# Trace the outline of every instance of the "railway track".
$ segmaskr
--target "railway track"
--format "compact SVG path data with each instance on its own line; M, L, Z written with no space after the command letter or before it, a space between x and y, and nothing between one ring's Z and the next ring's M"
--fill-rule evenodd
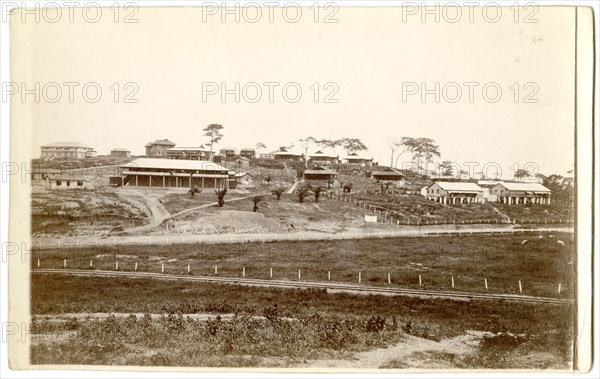
M164 280L181 280L198 282L268 287L302 289L308 288L325 289L329 291L395 296L412 296L432 298L457 299L465 299L498 300L552 304L574 304L573 299L564 299L507 294L495 294L464 292L420 290L401 288L388 288L338 283L310 282L254 279L246 278L235 278L204 276L180 275L138 272L91 270L45 269L34 269L31 274L49 274L82 276L105 277L146 278Z

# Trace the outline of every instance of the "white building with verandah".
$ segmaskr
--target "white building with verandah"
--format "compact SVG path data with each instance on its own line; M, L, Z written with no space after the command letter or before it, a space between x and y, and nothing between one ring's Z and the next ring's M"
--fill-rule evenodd
M123 179L122 185L133 187L171 187L190 188L197 186L200 188L212 188L216 189L227 188L230 179L229 170L213 162L205 161L159 158L140 158L121 166Z
M79 159L92 158L97 156L97 153L95 149L79 142L55 142L41 146L41 158L44 159L52 158L65 159Z
M435 182L424 189L426 199L446 204L454 204L485 203L484 190L475 183L465 182Z
M490 189L490 196L494 196L497 202L508 204L550 204L551 200L551 190L539 183L515 182L500 182Z

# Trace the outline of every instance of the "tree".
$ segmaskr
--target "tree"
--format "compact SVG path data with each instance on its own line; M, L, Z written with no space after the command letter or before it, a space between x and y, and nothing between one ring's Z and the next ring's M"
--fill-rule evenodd
M274 189L270 192L277 198L275 199L280 200L283 193L285 193L285 189L280 187L278 188Z
M347 155L360 151L368 150L367 146L359 139L355 138L342 138L341 140L337 141L338 144L345 149Z
M190 193L191 197L193 198L196 193L200 193L203 191L196 185L187 192Z
M308 149L312 146L317 142L316 138L310 136L308 137L303 139L299 139L298 141L300 145L304 150L305 154L304 153L305 167L308 167Z
M525 169L517 169L514 174L514 178L518 180L523 180L526 178L530 177L531 175L529 171Z
M264 179L265 182L267 182L267 186L269 186L271 181L272 181L272 177L270 176L266 176Z
M213 151L213 144L218 143L223 137L223 133L220 131L224 129L222 125L218 124L211 124L202 130L205 132L204 136L206 136L210 138L210 150Z
M339 140L320 139L315 141L315 144L321 148L321 150L324 150L329 148L335 151L336 147L340 146L341 141Z
M262 142L258 142L255 146L256 151L257 150L266 149L266 145Z
M453 175L454 169L452 162L448 160L445 160L438 165L441 175L448 176L449 176Z
M402 139L395 138L391 138L393 139L388 140L388 146L391 150L391 154L390 167L395 167L394 164L394 157L395 153L402 145ZM401 152L400 155L402 154Z
M257 212L259 210L258 205L260 203L263 201L263 196L256 195L258 196L252 196L253 208L253 212Z
M225 201L224 199L227 192L227 188L222 188L224 189L216 190L215 190L218 200L218 205L219 207L223 207L225 203Z
M315 201L315 202L319 202L319 199L321 194L323 190L323 188L319 186L313 189L313 190Z
M423 160L427 163L431 162L434 156L440 157L439 146L435 145L435 141L432 139L423 137L417 138L407 137L403 137L401 141L402 146L404 146L405 150L412 154L412 161L416 164L417 172L422 171L421 161Z
M305 199L308 195L310 191L311 190L307 187L303 187L305 186L298 188L296 191L296 193L298 197L298 201L301 203L303 203Z
M344 184L343 188L343 192L348 193L350 193L352 189L353 184L351 183L347 183L349 184Z

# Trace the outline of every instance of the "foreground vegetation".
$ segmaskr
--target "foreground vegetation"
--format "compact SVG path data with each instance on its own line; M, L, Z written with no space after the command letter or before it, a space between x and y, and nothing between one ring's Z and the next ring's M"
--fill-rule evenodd
M466 301L344 294L329 294L323 290L291 290L142 279L74 277L51 274L35 274L32 278L32 311L34 315L32 357L33 363L206 366L255 366L288 367L300 365L317 358L348 358L357 352L387 346L415 337L436 341L465 336L472 330L490 332L477 349L467 356L445 360L446 367L471 368L525 368L568 367L571 353L573 306L483 301ZM102 319L69 318L57 323L52 317L66 313L92 313L96 312L123 314ZM514 361L511 357L516 353L542 357L531 362ZM189 317L195 314L209 314L209 319ZM392 360L387 367L401 367ZM53 334L53 340L42 337Z

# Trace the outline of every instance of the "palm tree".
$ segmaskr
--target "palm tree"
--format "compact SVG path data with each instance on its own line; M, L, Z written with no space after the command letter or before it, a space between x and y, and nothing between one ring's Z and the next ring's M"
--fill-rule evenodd
M193 198L196 193L200 193L203 191L196 185L187 192L190 193L191 197Z
M224 198L227 192L227 188L222 188L224 189L216 190L215 191L215 192L218 198L218 205L219 207L223 207L225 203L225 202Z
M319 186L315 188L314 187L313 191L315 199L315 202L318 202L322 191L323 191L323 188Z
M306 187L302 187L298 189L297 188L296 193L297 193L299 202L303 204L304 200L308 194L309 193L309 189Z
M259 195L252 197L252 201L254 205L253 208L253 212L257 212L259 210L258 205L259 203L263 201L263 196L257 196Z
M270 192L274 195L275 195L277 200L280 200L282 195L285 191L285 189L280 187L275 189L274 189Z

